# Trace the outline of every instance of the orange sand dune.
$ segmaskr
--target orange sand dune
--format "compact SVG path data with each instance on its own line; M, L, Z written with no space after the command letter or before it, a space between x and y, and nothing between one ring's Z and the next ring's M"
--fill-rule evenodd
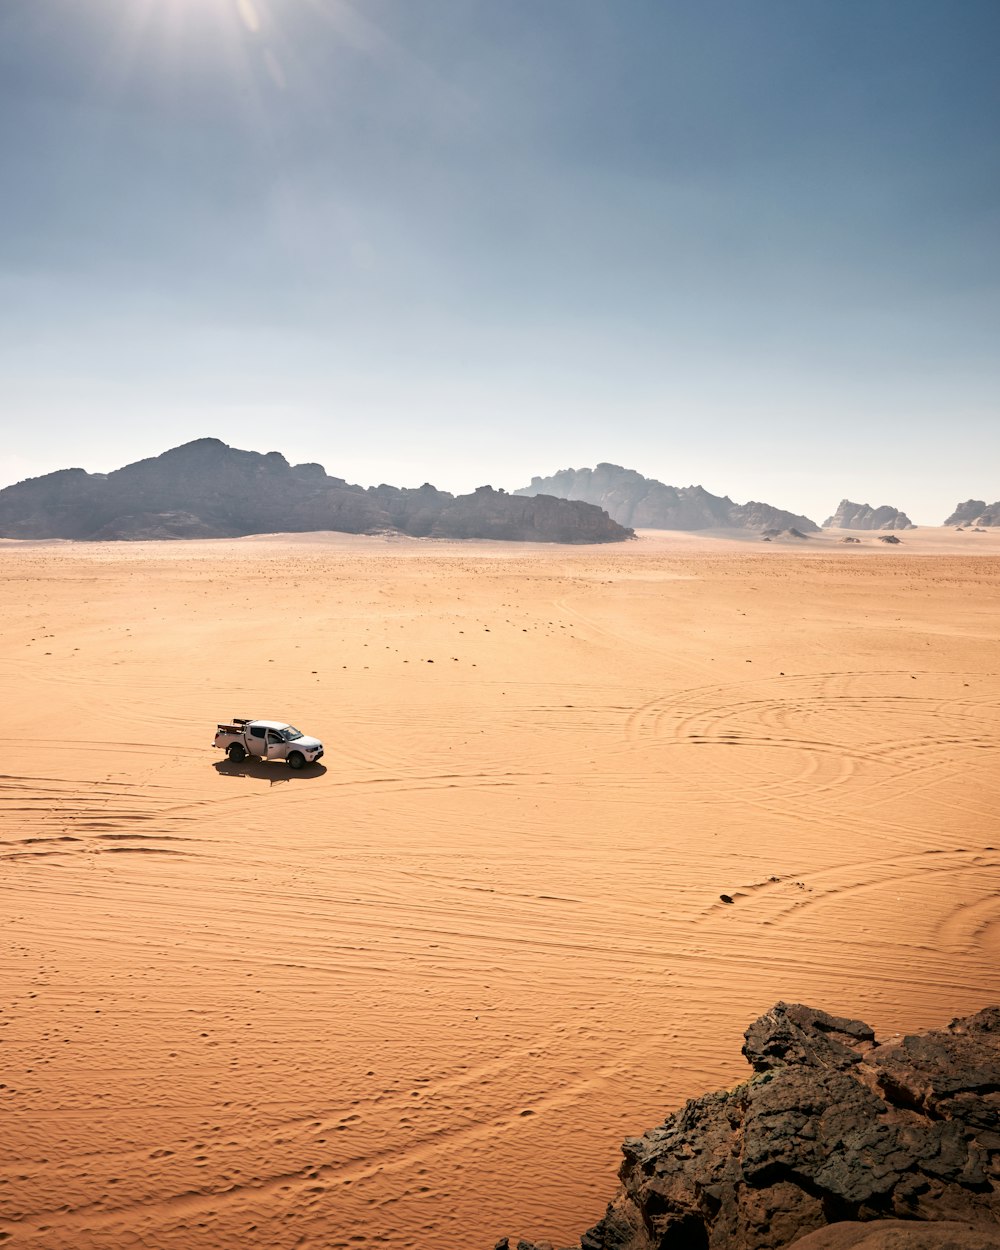
M566 1241L600 1216L613 1187L619 1142L702 1090L742 1079L741 1030L779 997L863 1017L882 1034L940 1023L1000 999L1000 535L916 530L899 547L838 545L835 535L763 545L729 536L651 535L621 547L570 549L323 536L159 545L0 544L4 753L0 781L0 1056L0 1230L12 1246L77 1250L489 1246L501 1231ZM282 764L228 766L210 746L216 720L234 715L284 717L326 741L325 766L293 775Z

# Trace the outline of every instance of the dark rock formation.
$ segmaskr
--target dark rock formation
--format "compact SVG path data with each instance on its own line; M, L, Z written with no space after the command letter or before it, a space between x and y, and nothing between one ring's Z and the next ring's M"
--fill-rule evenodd
M595 506L544 495L528 498L518 497L484 486L447 504L437 517L431 532L434 537L451 538L486 538L522 541L544 536L545 540L563 543L608 541L608 527L613 524L623 538L632 535L632 531L622 529L602 510Z
M755 1075L741 1086L692 1100L657 1128L624 1143L620 1189L601 1221L581 1237L581 1250L778 1250L809 1231L848 1221L882 1240L819 1240L813 1245L828 1250L857 1246L877 1250L913 1245L938 1250L1000 1246L1000 1008L990 1008L936 1031L878 1044L869 1026L801 1005L778 1004L748 1028L743 1051ZM874 1231L868 1221L959 1221L966 1240L893 1241L893 1226Z
M905 513L886 505L874 508L867 504L860 504L844 499L840 503L836 512L823 523L825 528L837 528L857 530L890 530L915 528Z
M260 453L235 449L206 437L107 474L89 474L81 469L64 470L0 489L0 537L105 540L228 537L261 533L327 530L361 533L395 530L414 536L501 538L517 541L586 542L621 541L632 534L594 506L549 498L524 500L487 487L457 498L428 484L414 490L384 485L366 489L329 476L319 464L290 465L278 452Z
M988 527L1000 526L1000 500L988 506L983 500L970 500L958 504L954 512L945 520L944 524L957 526L976 525Z
M894 534L881 534L877 536L879 541L888 544L899 544L903 541Z
M526 496L545 493L565 499L583 501L600 507L621 524L638 528L693 530L720 528L744 528L754 530L786 530L794 527L806 532L816 532L819 527L810 519L758 502L737 505L727 497L714 496L700 486L673 487L617 465L601 463L593 469L565 469L547 478L533 477L530 486L516 491L515 495Z

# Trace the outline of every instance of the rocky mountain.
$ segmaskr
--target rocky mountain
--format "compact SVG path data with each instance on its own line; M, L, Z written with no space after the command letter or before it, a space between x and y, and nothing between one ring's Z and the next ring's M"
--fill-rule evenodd
M549 477L533 477L530 486L514 491L516 495L525 496L544 493L567 499L587 502L603 509L617 522L630 527L679 530L695 530L721 528L769 529L779 531L794 528L807 532L817 532L819 528L812 520L759 502L737 504L727 497L717 497L700 486L674 487L614 464L600 463L593 469L565 469Z
M958 504L955 510L945 521L944 525L977 525L987 527L1000 526L1000 500L988 506L983 500L970 500Z
M824 528L837 528L857 530L888 530L916 528L906 514L887 505L874 508L867 504L858 504L843 498L836 512L824 522Z
M742 1085L694 1099L641 1137L624 1141L619 1189L601 1220L580 1238L581 1250L777 1250L791 1244L836 1250L858 1245L883 1250L983 1250L1000 1244L1000 1008L992 1007L940 1029L880 1043L866 1024L801 1005L779 1003L747 1028L743 1051L755 1074ZM907 1224L869 1238L872 1220ZM910 1237L939 1223L949 1229L946 1236ZM509 1241L501 1238L495 1250L508 1250ZM522 1241L520 1250L542 1250Z
M458 498L427 484L415 490L384 485L366 489L327 474L319 463L292 465L278 452L260 453L235 449L214 438L203 438L106 474L90 474L76 467L18 483L0 491L0 537L118 540L230 537L260 533L332 530L358 534L394 530L413 536L451 538L487 538L568 543L622 541L633 534L595 506L551 497L517 498L487 486Z

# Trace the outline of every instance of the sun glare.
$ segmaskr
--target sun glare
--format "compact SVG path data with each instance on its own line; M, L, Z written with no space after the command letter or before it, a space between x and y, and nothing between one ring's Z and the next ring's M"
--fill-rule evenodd
M346 0L301 0L294 14L272 0L133 0L125 6L118 0L103 0L115 13L119 31L113 52L118 76L126 77L141 51L155 48L157 57L169 69L192 57L219 57L221 73L233 77L240 93L276 88L283 91L302 79L296 73L294 52L296 21L282 22L282 16L300 18L303 11L340 45L370 55L384 56L391 50L378 27Z
M244 24L249 31L255 34L259 32L260 28L260 18L257 9L252 0L236 0L236 8Z
M261 124L270 107L267 96L275 90L285 91L291 76L292 43L284 37L267 0L135 0L119 10L121 20L111 53L110 78L123 82L138 71L139 64L154 59L163 85L182 82L192 62L210 68L219 84L227 84L256 124Z
M262 30L264 14L264 0L138 0L132 11L142 23L156 15L157 11L167 16L171 22L193 23L208 22L217 27L231 26L237 30L241 28L254 35L259 34Z

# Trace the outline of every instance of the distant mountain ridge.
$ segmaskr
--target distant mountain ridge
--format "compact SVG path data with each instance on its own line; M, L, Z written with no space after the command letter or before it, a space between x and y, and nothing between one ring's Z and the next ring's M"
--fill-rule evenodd
M457 497L426 484L413 490L384 484L366 489L327 474L319 463L292 465L278 452L261 453L236 449L215 438L202 438L106 474L91 474L75 467L24 481L0 490L0 537L120 540L230 537L263 533L331 530L358 534L391 530L418 537L477 538L568 543L621 541L633 535L597 507L550 497L521 499L487 486Z
M945 520L944 525L977 525L985 527L991 527L1000 526L1000 500L988 506L983 500L969 500L957 505L955 511Z
M818 532L820 527L810 519L757 501L737 504L727 497L717 497L700 486L674 487L618 465L602 462L593 469L566 469L548 477L532 477L530 486L516 490L514 495L527 496L544 493L566 499L586 502L602 508L617 522L630 527L689 531L719 528L742 528L752 530L784 530L794 528L807 533Z
M888 505L873 508L868 504L858 504L843 498L835 514L824 522L824 528L839 528L861 530L888 530L916 528L905 513Z

